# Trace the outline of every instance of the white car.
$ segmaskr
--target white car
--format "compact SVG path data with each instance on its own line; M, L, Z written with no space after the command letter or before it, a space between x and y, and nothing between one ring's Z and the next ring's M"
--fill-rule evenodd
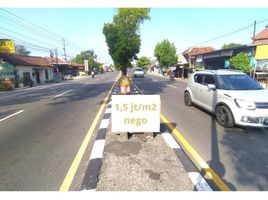
M217 123L223 127L227 128L232 127L235 125L262 127L268 127L268 90L266 90L256 81L246 74L235 70L206 70L202 71L198 71L194 73L189 77L186 90L184 92L184 104L190 107L193 103L215 114Z
M136 68L132 70L132 76L133 78L140 77L144 77L145 73L143 69L144 68Z

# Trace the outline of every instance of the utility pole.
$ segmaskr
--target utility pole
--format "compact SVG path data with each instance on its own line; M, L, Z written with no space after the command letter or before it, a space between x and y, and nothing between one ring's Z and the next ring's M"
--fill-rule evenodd
M255 38L256 24L256 19L254 22L253 38L253 45L255 42ZM254 74L251 74L252 78L256 79L255 78L256 71L256 67L255 65L252 73Z
M56 58L56 64L57 72L59 72L58 63L58 54L57 49L58 48L54 49Z
M253 37L253 45L255 41L255 37L256 25L256 21L255 19L254 24Z
M66 52L66 48L65 39L63 37L63 46L64 54L64 58L67 64Z

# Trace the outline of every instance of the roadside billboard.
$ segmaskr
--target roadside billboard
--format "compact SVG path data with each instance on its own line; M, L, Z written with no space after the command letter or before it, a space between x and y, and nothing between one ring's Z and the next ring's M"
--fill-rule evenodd
M0 53L15 53L15 45L13 40L9 39L0 39Z
M141 132L160 132L160 112L161 104L160 95L112 95L112 113L111 115L112 121L111 125L113 133L124 132L136 133Z

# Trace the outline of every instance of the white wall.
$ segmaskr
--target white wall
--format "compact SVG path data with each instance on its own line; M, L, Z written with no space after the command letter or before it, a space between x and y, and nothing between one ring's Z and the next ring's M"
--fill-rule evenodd
M19 73L18 73L20 77L23 77L23 73L28 72L30 73L31 81L32 79L35 85L36 83L36 76L33 77L32 73L36 71L32 69L35 68L40 68L39 72L40 76L40 83L43 84L46 82L44 81L49 81L53 80L54 73L53 72L53 68L51 67L42 67L26 66L16 66L15 69L19 69L18 70ZM48 71L48 79L46 79L45 72L46 68Z

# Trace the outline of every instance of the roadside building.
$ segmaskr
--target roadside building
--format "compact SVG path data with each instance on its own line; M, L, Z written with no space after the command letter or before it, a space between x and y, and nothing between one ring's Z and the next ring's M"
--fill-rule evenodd
M72 74L75 76L81 76L86 75L85 70L85 66L84 64L80 64L72 62L68 63L69 67L70 65L72 69Z
M268 71L268 25L266 25L265 29L261 31L261 32L257 34L253 40L253 42L256 46L257 45L256 53L255 57L256 61L256 71Z
M251 65L254 69L252 74L255 79L259 81L263 81L268 82L268 25L262 31L255 36L251 44L243 45L233 48L223 49L206 52L195 54L195 57L192 57L192 64L195 69L220 69L229 68L229 59L241 52L246 53L250 57L251 61Z
M199 58L197 55L201 53L204 53L214 51L215 49L211 47L192 47L179 54L178 55L178 59L176 69L176 76L181 77L187 78L188 77L188 73L190 73L196 69L195 67L195 63L197 59L199 62Z
M43 84L47 82L53 81L53 66L49 64L48 60L46 58L31 56L27 56L15 54L5 53L0 53L0 57L2 61L5 65L9 65L9 69L14 71L13 72L13 76L11 77L6 77L13 79L15 83L22 82L24 86L30 86L34 85ZM11 76L11 70L8 75Z
M238 47L225 49L216 50L209 52L201 53L194 55L196 56L194 60L193 66L197 69L220 69L229 68L229 59L234 56L241 52L246 53L251 59L251 65L254 66L255 64L255 57L254 59L256 49L256 45L252 44L248 44L250 45L243 45Z
M54 58L46 57L47 61L48 59L49 64L54 66L54 72L56 73L60 73L63 77L63 75L67 75L68 74L68 70L69 66L68 63L67 63L63 60L59 58Z

